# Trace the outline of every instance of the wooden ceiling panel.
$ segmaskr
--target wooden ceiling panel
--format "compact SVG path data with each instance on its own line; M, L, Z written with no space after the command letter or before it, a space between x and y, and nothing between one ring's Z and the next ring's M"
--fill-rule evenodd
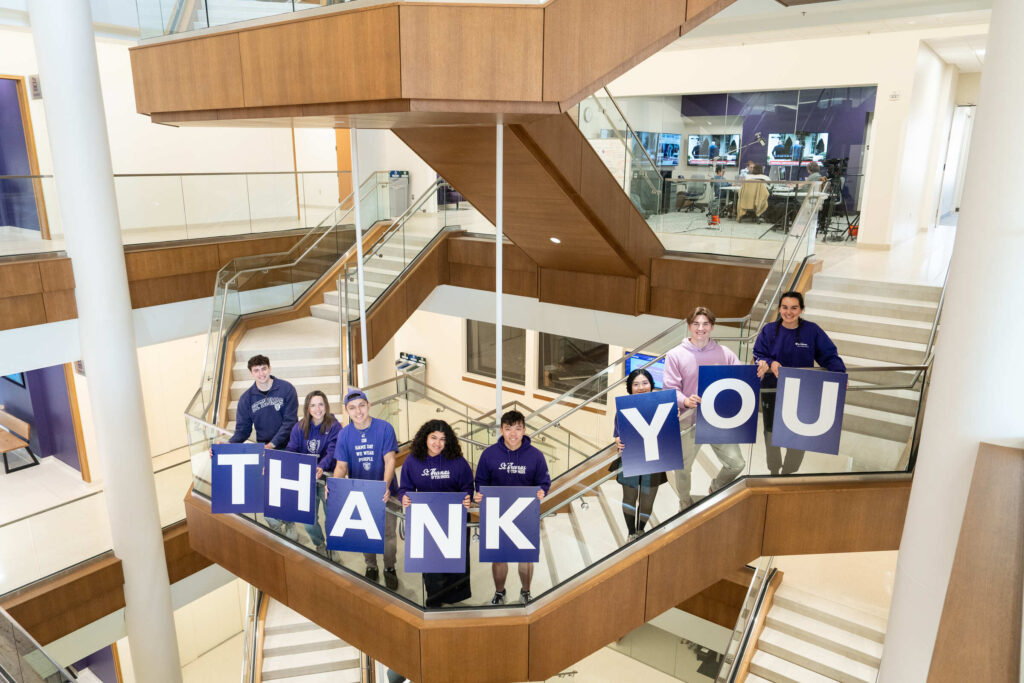
M165 112L170 110L187 111L232 108L245 106L242 90L242 65L239 50L239 36L232 33L135 48L130 52L136 105L139 113Z

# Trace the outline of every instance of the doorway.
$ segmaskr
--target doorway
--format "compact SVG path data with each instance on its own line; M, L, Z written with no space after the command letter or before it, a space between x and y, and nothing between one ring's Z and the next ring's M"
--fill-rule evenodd
M967 153L970 143L976 109L975 105L963 105L955 108L950 130L940 190L936 219L936 225L956 225L962 196L967 164Z
M43 239L49 239L49 235L36 154L24 79L19 76L0 75L0 228L17 233L33 232Z

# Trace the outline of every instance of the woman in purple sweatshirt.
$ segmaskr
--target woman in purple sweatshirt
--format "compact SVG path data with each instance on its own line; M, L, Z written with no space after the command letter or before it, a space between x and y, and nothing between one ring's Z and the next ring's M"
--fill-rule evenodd
M803 295L795 291L789 291L781 295L779 307L779 320L765 325L756 339L753 354L763 388L776 388L779 369L783 367L812 368L815 363L833 372L846 372L845 364L839 356L835 345L825 332L817 325L800 317L804 307ZM767 465L771 475L790 474L798 470L804 456L804 450L788 449L784 461L779 448L771 445L776 396L775 391L761 394L762 417L765 440Z
M422 425L414 437L410 452L401 469L398 492L404 509L411 503L408 492L461 492L465 494L463 505L468 509L474 484L472 468L463 456L458 440L450 426L442 420L431 420ZM468 566L469 551L467 534L467 568L462 573L423 573L423 580L426 592L425 606L430 607L441 607L444 603L451 604L468 599L471 595Z
M320 554L327 556L326 539L320 524L322 510L325 504L325 494L327 473L333 472L335 463L333 455L341 426L335 416L331 413L327 397L322 391L314 390L305 397L302 419L292 428L288 442L284 450L295 453L316 455L318 459L316 473L317 479L315 511L316 521L311 525L304 525L310 540Z

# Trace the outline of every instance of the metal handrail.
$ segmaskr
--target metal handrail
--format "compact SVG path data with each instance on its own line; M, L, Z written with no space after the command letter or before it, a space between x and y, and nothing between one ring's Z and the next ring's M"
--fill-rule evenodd
M611 127L610 129L625 149L626 153L632 157L634 156L630 149L629 143L625 138L621 136L615 124L612 120L596 95L591 95L591 97L606 120ZM652 170L657 171L657 166L628 123L623 116L623 122L627 129L643 152L647 159L651 163ZM661 193L662 189L656 186L646 174L643 178L653 192Z
M740 636L739 643L732 662L728 664L729 668L725 669L726 664L723 660L723 668L715 678L715 682L730 683L735 683L739 664L742 659L742 654L750 643L756 616L763 604L769 587L778 571L773 567L774 555L761 560L764 570L761 574L756 570L750 585L741 604L746 605L753 597L753 602L746 616L746 621ZM737 625L734 629L734 635L743 617L742 608ZM758 583L759 575L761 583L754 596L754 586ZM724 672L726 678L722 678Z
M350 170L298 171L290 170L288 171L262 171L240 172L195 172L173 173L148 173L126 174L120 173L111 174L115 178L156 177L229 176L272 175L304 175L321 174L338 175L351 174ZM0 180L7 179L42 179L55 178L54 174L36 174L34 175L0 175Z
M652 167L657 170L657 165L629 123L623 111L607 87L604 87L603 90L613 105L631 135L640 148ZM600 105L599 101L595 96L595 100ZM604 112L602 107L602 114Z

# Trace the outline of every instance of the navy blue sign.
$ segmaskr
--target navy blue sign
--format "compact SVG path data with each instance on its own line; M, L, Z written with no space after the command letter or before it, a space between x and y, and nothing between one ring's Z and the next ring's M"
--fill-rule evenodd
M458 492L409 492L410 504L406 509L405 571L412 572L453 573L466 571L466 510L462 505L466 493Z
M315 524L315 496L317 457L313 455L295 453L267 448L264 454L266 468L264 488L264 507L263 512L265 516L281 520L311 524Z
M384 553L385 505L383 498L386 484L382 481L335 478L327 478L326 518L327 548L333 550L379 554Z
M677 395L675 389L616 397L617 414L616 418L620 441L625 445L622 452L623 476L631 476L683 469L683 457L677 406Z
M848 374L807 369L782 367L779 372L773 431L772 446L783 447L838 455Z
M213 453L211 507L212 513L245 513L262 512L264 507L263 490L263 444L251 443L232 443L228 444L214 444L211 449Z
M540 501L537 496L537 487L507 487L485 486L480 488L483 498L480 505L480 562L538 562L540 549Z
M698 367L698 391L701 401L698 407L695 437L696 444L727 444L756 443L756 438L760 383L755 365L711 365Z

